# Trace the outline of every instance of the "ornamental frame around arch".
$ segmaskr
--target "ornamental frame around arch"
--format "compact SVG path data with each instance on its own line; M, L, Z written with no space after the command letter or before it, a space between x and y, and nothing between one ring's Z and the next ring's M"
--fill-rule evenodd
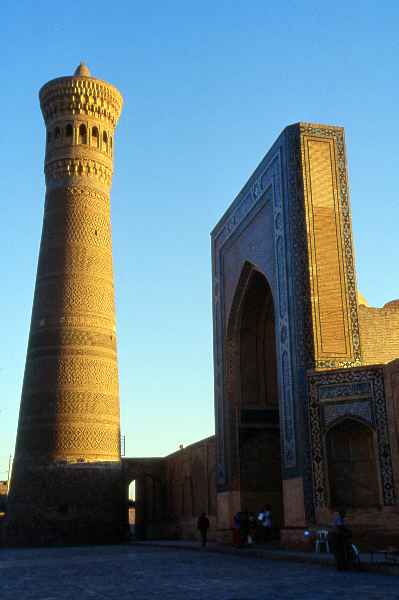
M311 372L308 377L309 392L308 401L308 424L310 435L310 448L312 472L313 500L315 507L320 509L329 507L329 489L327 456L325 444L325 435L332 425L337 423L340 418L356 418L366 423L376 431L376 443L375 447L378 454L377 471L382 492L382 505L391 506L397 504L393 474L392 455L388 424L388 416L385 396L383 367L359 367L355 369ZM340 412L340 417L326 423L325 412L326 405L338 408ZM329 398L320 394L322 389L329 390ZM366 404L369 408L369 418L364 418Z
M297 410L294 404L294 396L302 396L301 382L294 374L292 347L295 343L293 329L297 329L296 338L300 334L301 324L301 309L294 306L296 296L290 293L292 286L292 267L288 249L290 236L289 205L286 201L286 183L282 177L283 165L287 159L285 155L286 148L282 136L271 149L234 202L225 219L217 227L212 236L214 339L214 364L217 443L218 485L223 486L229 481L226 469L228 457L227 447L225 447L226 425L224 416L227 393L225 389L225 326L227 319L224 313L224 279L223 254L227 243L239 234L239 230L264 203L271 202L273 213L272 233L274 245L274 258L275 280L271 288L275 294L274 300L276 336L277 370L280 394L280 415L283 470L294 477L299 467L296 433ZM302 301L303 296L302 292L298 297ZM297 153L294 160L299 161ZM293 316L296 313L294 326Z

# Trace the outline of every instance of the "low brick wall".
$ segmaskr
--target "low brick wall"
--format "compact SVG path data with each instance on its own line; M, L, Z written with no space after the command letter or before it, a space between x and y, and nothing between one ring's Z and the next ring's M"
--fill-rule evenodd
M387 363L399 357L399 300L391 303L387 303L384 307L380 308L367 307L363 305L359 305L359 321L361 345L363 364L368 364Z
M191 538L196 536L196 523L200 513L205 512L210 518L213 525L216 518L215 445L215 437L211 436L180 450L166 457L166 513L174 524L175 530L182 538Z
M181 449L163 458L142 459L138 458L127 458L123 460L126 485L132 480L136 480L135 525L135 534L137 538L150 540L161 539L182 539L193 540L198 538L197 521L201 513L205 512L210 520L209 540L215 539L216 521L215 437L212 436Z

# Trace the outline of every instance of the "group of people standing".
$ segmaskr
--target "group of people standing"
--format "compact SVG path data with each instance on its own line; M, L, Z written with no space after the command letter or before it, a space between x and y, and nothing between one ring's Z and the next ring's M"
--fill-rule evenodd
M245 509L237 512L234 517L233 530L233 542L236 547L241 547L247 544L269 542L272 538L272 509L270 505L265 505L257 515ZM333 526L328 536L328 540L335 558L337 570L344 570L348 569L353 561L353 547L351 543L352 534L345 522L346 513L345 509L340 509L333 522ZM207 544L207 535L210 524L209 520L206 514L202 513L198 519L196 528L200 531L202 547Z
M234 519L233 533L234 537L233 542L236 547L240 547L247 544L258 543L265 543L271 540L272 536L272 509L270 505L265 505L257 515L245 509L236 513ZM200 534L202 547L207 545L207 535L210 523L206 513L202 513L198 519L197 524L197 528Z
M247 544L258 543L265 543L271 540L272 534L272 509L270 505L265 505L257 515L256 514L245 509L236 513L233 520L233 542L236 547L240 547Z

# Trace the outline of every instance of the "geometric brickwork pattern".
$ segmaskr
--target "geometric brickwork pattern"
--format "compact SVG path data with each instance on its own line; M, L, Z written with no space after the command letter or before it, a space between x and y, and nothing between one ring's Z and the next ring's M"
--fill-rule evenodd
M81 74L71 77L63 77L53 80L41 89L41 106L45 122L57 123L60 117L72 118L76 116L84 119L86 117L99 123L106 122L111 129L115 128L121 112L122 98L116 88L108 83L90 76Z
M80 71L73 76L56 79L45 85L39 93L47 134L45 170L47 188L40 250L20 414L14 471L25 461L40 463L51 461L84 462L120 460L119 398L115 327L115 314L109 193L112 177L114 130L121 111L122 99L118 91L107 83L90 77L86 71Z
M316 368L332 368L353 366L361 364L356 278L354 262L344 137L342 129L304 123L301 127L301 151L308 246L308 251L314 346Z
M311 457L313 477L313 499L315 508L329 507L328 464L325 447L325 439L328 429L344 418L353 418L366 424L375 434L383 499L383 505L392 505L396 504L393 475L391 447L389 435L387 410L385 397L383 367L364 367L353 369L334 371L314 372L309 377L309 401L308 410L311 441Z

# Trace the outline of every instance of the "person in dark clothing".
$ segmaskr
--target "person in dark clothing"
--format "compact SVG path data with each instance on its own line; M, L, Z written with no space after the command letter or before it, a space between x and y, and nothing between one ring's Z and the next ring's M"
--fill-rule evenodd
M240 526L239 530L240 534L240 546L242 546L248 543L249 527L249 515L248 511L245 507L240 513Z
M346 509L340 509L333 523L333 529L329 535L329 539L335 559L337 570L341 571L349 569L350 563L350 551L351 549L350 542L352 535L352 531L345 525Z
M207 534L210 524L209 520L206 515L206 513L202 513L198 519L197 525L197 529L200 531L202 546L206 546L207 540Z
M249 516L249 527L248 540L248 544L251 544L256 543L257 523L257 519L254 513L250 511Z
M237 549L240 545L240 529L241 511L239 511L234 515L233 522L233 544Z

